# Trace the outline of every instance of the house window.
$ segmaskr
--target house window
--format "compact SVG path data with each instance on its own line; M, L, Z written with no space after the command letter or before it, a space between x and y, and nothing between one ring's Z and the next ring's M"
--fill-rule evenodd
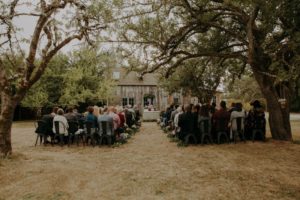
M128 98L122 98L122 105L124 106L128 105Z
M129 103L132 107L133 106L135 102L134 103L134 98L129 98L125 97L127 98L122 98L122 105L125 106L129 105Z
M120 72L113 72L113 79L115 80L119 80L120 78Z
M180 104L179 103L179 98L175 97L174 97L173 101L175 102L172 102L176 105Z
M134 98L129 98L129 104L133 106L134 104Z

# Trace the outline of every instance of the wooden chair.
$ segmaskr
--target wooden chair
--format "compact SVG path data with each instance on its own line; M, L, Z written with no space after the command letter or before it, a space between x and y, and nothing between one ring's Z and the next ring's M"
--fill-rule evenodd
M82 139L80 140L84 143L83 135L81 134L76 134L78 135L74 134L78 131L79 126L78 122L74 121L69 121L68 124L69 124L68 133L69 134L68 137L68 145L69 147L71 142L72 143L76 141L77 145L78 147L79 145L79 140Z
M113 130L113 126L112 122L105 121L101 121L100 123L99 121L99 136L100 134L99 146L103 144L103 140L107 140L106 141L109 146L113 143L113 136L114 138L113 132L114 134ZM109 131L112 134L108 134Z
M225 142L229 143L229 140L227 130L228 128L227 127L228 125L225 119L218 119L217 122L217 143L220 144L222 138L226 139L225 140Z
M244 123L244 119L243 117L239 117L233 120L236 120L237 130L233 131L232 130L233 138L234 143L236 143L237 139L237 137L240 137L240 141L241 140L245 142L246 142L244 131L244 127L242 126Z
M197 138L194 133L191 133L187 134L184 138L184 142L185 144L189 144L191 140L192 142L193 140L193 144L197 144L198 142Z
M265 130L264 132L265 126L265 120L264 118L260 118L260 119L255 120L254 126L252 132L252 142L254 142L258 134L259 136L260 134L260 138L263 140L261 141L265 141L266 137L265 139Z
M85 132L85 141L87 146L88 144L89 139L90 141L90 142L94 148L95 144L95 132L97 131L92 131L93 127L93 122L89 121L86 121L85 124L86 131Z
M46 146L47 137L46 122L42 120L39 120L34 123L35 124L35 128L36 128L35 132L37 135L35 145L36 146L38 142L39 139L40 141L40 146L43 141Z

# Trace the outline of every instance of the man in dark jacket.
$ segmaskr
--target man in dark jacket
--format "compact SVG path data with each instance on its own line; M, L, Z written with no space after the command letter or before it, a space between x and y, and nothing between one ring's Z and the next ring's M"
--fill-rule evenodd
M184 113L179 116L178 126L180 127L179 139L182 140L184 140L185 136L187 136L189 134L194 134L195 132L195 124L196 120L194 119L195 115L191 112L191 106L189 105L185 105L184 109Z

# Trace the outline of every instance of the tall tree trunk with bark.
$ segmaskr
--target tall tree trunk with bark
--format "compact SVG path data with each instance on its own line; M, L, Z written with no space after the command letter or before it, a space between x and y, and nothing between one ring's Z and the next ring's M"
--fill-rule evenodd
M290 100L289 89L286 87L282 87L287 95L285 96L286 102L285 106L282 106L279 100L281 97L278 90L274 84L274 78L271 78L267 75L255 69L253 71L256 79L267 102L267 107L269 114L269 121L272 138L278 140L283 140L292 141L292 135L290 121Z
M16 103L8 93L2 92L1 97L1 104L0 123L0 157L6 157L12 153L11 133L11 130L15 108L17 104Z

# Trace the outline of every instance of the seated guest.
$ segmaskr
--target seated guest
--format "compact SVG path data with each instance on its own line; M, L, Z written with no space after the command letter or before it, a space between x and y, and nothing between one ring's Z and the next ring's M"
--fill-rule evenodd
M92 126L92 132L94 133L96 128L98 125L97 121L97 117L93 114L94 110L95 109L91 106L89 106L87 110L88 112L85 118L85 122L91 122Z
M103 114L98 117L99 131L99 135L102 136L103 134L102 122L105 122L110 123L111 127L109 126L107 126L106 133L107 135L112 136L114 135L113 128L113 117L108 114L108 109L106 106L103 110Z
M100 114L100 108L99 107L95 105L93 108L94 109L93 113L96 118L98 118Z
M195 121L194 116L191 111L192 110L190 105L185 105L184 109L184 113L179 116L178 126L180 127L179 139L183 141L188 134L194 134L195 132L195 128L194 130L195 125Z
M216 138L216 136L215 134L221 131L223 131L227 132L227 134L229 133L228 126L228 125L230 118L230 114L227 110L226 103L225 101L221 101L220 106L221 108L217 111L214 113L213 118L213 125L215 130L214 137L212 138Z
M161 126L165 126L163 127L167 126L167 111L165 111L169 108L164 109L166 110L161 111L160 115L161 117Z
M194 132L197 136L198 139L199 133L198 122L198 118L200 107L200 105L196 104L198 105L192 105L192 113L194 121Z
M230 113L231 113L236 110L236 103L233 102L231 105L231 108L227 111Z
M134 105L133 110L134 108L135 114L135 121L136 123L140 121L141 115L140 110L139 110L137 105Z
M127 124L130 129L134 123L134 118L132 112L129 111L128 108L125 108L125 118L126 124Z
M216 104L214 101L209 107L209 112L211 119L213 115L216 111Z
M171 122L171 114L174 110L174 105L172 104L171 106L167 108L166 115L166 126L169 126Z
M59 108L57 111L57 116L56 114L54 118L53 119L53 132L56 133L55 124L56 121L62 122L60 123L59 124L59 133L64 135L67 136L68 134L68 129L69 127L68 122L66 118L66 117L62 116L64 115L64 113L63 109Z
M178 136L178 135L180 132L180 128L178 124L179 118L179 117L183 112L183 110L181 106L178 106L177 109L177 113L175 114L174 121L174 130L173 134L177 136Z
M266 122L265 115L263 107L260 102L261 101L256 100L250 104L252 107L247 116L245 122L245 131L246 129L245 135L247 139L249 139L251 138L253 129L260 129L263 131L264 135L263 137L265 137L266 129ZM257 138L260 139L264 139L262 138Z
M125 127L125 114L122 107L120 105L117 109L117 113L120 119L120 122L119 129L122 129L118 132L122 133Z
M52 111L50 115L53 117L56 115L57 115L57 110L58 112L59 107L53 107Z
M242 118L241 123L241 130L244 130L244 120L246 117L246 113L242 108L242 103L236 103L235 106L234 110L233 108L230 117L230 124L229 122L230 130L230 139L233 139L234 134L236 134L237 128L237 118Z
M200 125L199 127L200 133L198 137L199 137L199 141L201 136L201 131L204 130L203 123L201 123L201 121L206 120L208 120L208 124L209 128L210 129L211 129L211 121L210 112L209 114L210 110L209 105L204 104L204 105L201 106L198 117L198 125ZM209 129L209 133L210 131Z
M135 112L133 108L132 109L132 105L128 104L130 105L127 105L128 111L132 113L132 118L133 116L132 120L133 118L133 123L134 123L136 119L135 120L136 115L135 117Z
M171 116L172 128L175 128L175 126L174 122L175 116L178 112L177 107L178 109L179 105L175 105L175 109L172 111Z
M41 119L41 120L45 122L45 126L46 136L47 138L48 136L52 137L54 133L53 132L53 119L54 117L50 114L46 114L48 115L43 115ZM45 143L49 142L46 139Z
M69 107L65 110L68 112L64 115L68 121L78 121L77 117L75 113L73 113L73 107Z
M78 110L75 106L73 109L74 116L75 115L77 119L78 120L79 120L83 118L84 118L83 114L78 112Z
M120 123L120 118L118 114L115 112L117 112L115 108L113 107L109 107L108 112L108 113L113 119L113 127L114 131L116 131L120 125L121 121Z
M52 112L50 114L44 115L42 116L41 120L43 120L46 124L46 131L48 136L52 136L53 134L53 119L55 115L56 115L59 108L57 107L53 107Z

